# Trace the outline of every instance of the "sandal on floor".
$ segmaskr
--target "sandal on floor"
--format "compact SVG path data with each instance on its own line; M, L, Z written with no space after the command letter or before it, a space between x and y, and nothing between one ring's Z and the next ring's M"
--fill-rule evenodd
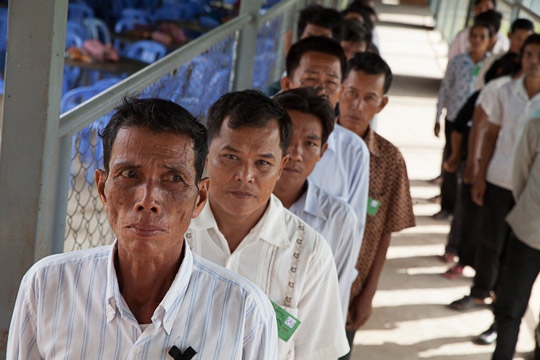
M455 301L450 304L449 305L450 308L456 310L461 311L477 309L482 309L486 308L487 305L484 303L477 303L473 297L469 295L468 295L466 296L465 296L461 299Z
M442 276L451 280L455 280L463 276L464 268L462 265L455 265L450 268L444 273L443 272Z
M448 251L443 254L444 255L439 256L439 259L444 262L447 263L451 263L455 262L455 258L457 257L457 254L453 252L448 252Z

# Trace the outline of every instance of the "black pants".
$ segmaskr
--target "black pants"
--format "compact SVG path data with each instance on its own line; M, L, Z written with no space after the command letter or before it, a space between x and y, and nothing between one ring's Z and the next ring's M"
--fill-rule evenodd
M486 188L484 199L484 208L482 212L482 236L476 250L475 263L476 273L471 291L471 296L479 299L483 299L489 297L490 291L495 290L495 286L498 280L500 266L503 255L503 251L507 243L510 233L510 228L505 220L506 217L514 205L514 200L511 191L492 184L488 182Z
M495 319L498 332L496 348L492 359L500 360L505 359L511 360L514 354L522 318L527 308L533 285L540 271L540 250L535 249L530 247L511 234L509 242L508 250L504 269L501 275L501 282L497 292L497 299L495 311ZM537 350L536 358L540 356Z
M450 173L443 170L442 171L441 198L441 210L444 210L453 214L456 197L457 179L456 173ZM443 152L443 161L446 161L449 157L452 151L451 140L451 134L454 129L454 123L447 120L445 120L445 139L446 143Z
M454 218L459 216L461 219L461 230L459 235L458 254L460 265L475 267L475 257L477 245L482 236L481 227L482 218L481 213L484 209L472 201L471 194L472 185L463 183L461 183L461 188L458 192L459 196L459 204L456 208ZM461 210L457 211L458 207Z
M445 248L445 252L457 254L463 228L463 210L462 195L463 189L462 176L465 164L464 162L461 162L458 167L456 173L456 195L453 213L453 217L451 223L450 231L447 238L447 243Z
M339 358L339 360L349 360L351 356L353 346L353 342L356 331L352 331L346 330L346 334L350 349L349 353Z

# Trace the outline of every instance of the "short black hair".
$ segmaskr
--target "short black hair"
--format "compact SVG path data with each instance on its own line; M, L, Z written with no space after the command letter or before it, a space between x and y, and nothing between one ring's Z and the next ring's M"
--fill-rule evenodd
M482 2L487 0L475 0L474 2L474 6L476 6L480 4ZM496 0L490 0L493 4L495 8L496 6Z
M521 58L523 57L524 51L527 46L532 44L537 45L539 45L540 43L540 34L534 33L530 35L529 35L525 41L521 49Z
M348 61L346 71L342 81L345 81L351 71L361 71L369 75L375 75L384 74L385 76L384 84L383 89L383 93L386 94L390 87L393 77L391 70L388 64L377 54L365 52L366 53L356 53L354 57Z
M512 23L510 32L513 33L519 30L534 31L534 25L532 21L528 19L522 18L518 18L520 19L517 19Z
M330 134L334 130L335 113L332 107L326 98L318 94L317 90L311 87L307 87L305 88L297 88L277 94L273 99L287 111L294 110L304 113L311 114L318 118L320 120L322 127L322 146L326 143Z
M341 38L342 24L343 17L339 12L333 9L323 7L319 5L311 5L300 11L297 27L297 33L298 37L301 37L307 25L311 24L330 29L332 33L332 38L339 42Z
M320 37L310 37L300 40L292 45L286 57L286 68L287 76L291 77L300 64L301 58L307 52L317 52L333 56L339 59L341 67L342 76L346 66L346 57L344 51L339 42L329 38L318 36Z
M369 28L358 20L356 19L347 19L344 21L343 32L343 36L342 41L359 42L366 42L368 49L372 42L372 34Z
M209 109L206 122L208 133L208 144L210 145L213 139L219 135L224 120L229 117L227 124L229 128L234 129L240 127L252 127L259 128L264 127L273 120L277 121L280 134L280 147L284 155L290 143L292 134L292 122L287 112L278 103L264 95L261 91L255 90L245 90L228 93L220 97Z
M204 126L196 120L196 118L181 106L171 101L157 98L149 98L143 99L135 97L125 97L121 105L115 108L115 112L106 126L98 135L102 138L103 146L103 156L105 172L109 173L109 164L112 150L118 130L133 127L140 127L148 129L156 133L169 133L181 135L187 135L193 142L193 148L195 156L196 183L197 185L202 176L208 151L207 140L207 132Z
M497 34L500 28L502 19L502 14L499 12L495 10L492 9L477 15L474 19L474 23L479 22L487 24L492 27L493 35Z
M494 31L491 25L482 21L475 21L469 30L469 35L471 34L473 29L476 28L485 28L488 30L488 34L489 38L492 38L495 34L492 32Z

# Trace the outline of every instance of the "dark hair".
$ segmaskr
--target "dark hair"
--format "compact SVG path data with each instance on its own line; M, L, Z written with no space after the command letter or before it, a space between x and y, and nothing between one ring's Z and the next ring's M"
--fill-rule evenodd
M509 52L505 54L499 59L494 62L487 71L484 76L484 79L486 84L490 81L499 77L517 74L521 69L521 60L519 54Z
M540 43L540 34L534 33L530 35L529 35L525 41L521 49L521 53L520 54L521 58L523 57L524 51L527 46L532 44L537 45L539 45Z
M340 61L342 75L344 73L346 64L346 59L344 51L339 42L329 38L318 36L320 37L310 37L300 40L292 45L286 57L286 68L287 76L291 77L299 65L302 57L307 52L316 52L334 56Z
M368 27L356 19L348 19L344 21L343 32L343 36L342 41L359 42L366 42L368 49L372 42L372 34Z
M348 61L346 71L343 80L345 80L348 76L351 71L361 71L369 75L375 75L384 74L385 76L384 84L383 89L383 93L386 94L390 87L393 77L391 70L387 63L377 54L365 52L366 53L356 53L354 57Z
M356 3L352 3L346 10L342 12L344 17L349 13L357 13L361 15L364 20L364 23L369 27L371 31L373 30L375 25L371 17L372 15L377 20L377 14L375 10L371 7L363 4Z
M491 9L491 10L486 11L478 15L474 18L474 23L478 22L488 24L492 29L493 35L497 34L500 28L502 19L502 14L499 12L495 10Z
M264 127L270 122L274 120L278 122L280 137L280 147L284 155L290 143L292 134L292 122L287 112L281 106L258 90L245 90L228 93L220 97L217 102L212 105L208 111L207 121L208 137L208 144L210 144L214 138L218 136L224 120L228 117L227 126L232 129L243 126L259 128Z
M534 31L534 25L532 21L528 19L522 18L518 18L520 19L517 19L512 23L510 32L513 33L519 30Z
M474 6L476 6L483 2L483 1L487 1L485 0L475 0L474 2ZM495 8L496 6L496 0L490 0L493 4Z
M469 35L471 34L473 29L476 28L485 28L488 30L488 34L489 38L492 38L494 34L493 32L493 28L490 24L480 21L475 21L469 30Z
M304 88L298 88L280 93L275 96L274 100L286 110L295 110L303 113L312 114L320 120L322 127L322 146L326 143L330 133L334 130L335 113L332 107L326 98L323 96L318 95L317 90L311 87Z
M297 33L298 37L301 37L307 25L311 24L330 29L332 33L332 38L339 42L341 38L342 24L343 17L339 12L333 9L323 7L319 5L311 5L300 11L297 27Z
M157 133L169 133L183 135L187 135L193 142L193 148L195 156L196 183L197 185L202 176L208 151L207 140L207 132L204 126L197 121L187 110L172 101L155 98L142 99L134 97L125 97L121 105L116 108L114 113L106 126L99 134L103 142L103 156L105 171L109 174L109 166L110 158L115 139L119 130L135 126L145 128Z

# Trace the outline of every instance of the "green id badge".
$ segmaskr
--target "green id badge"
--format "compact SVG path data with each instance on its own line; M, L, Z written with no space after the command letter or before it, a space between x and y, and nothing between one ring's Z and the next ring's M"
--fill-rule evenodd
M475 66L475 67L472 71L472 73L471 71L472 76L477 77L479 73L482 66L481 65L480 63L479 65Z
M281 307L272 301L271 302L273 307L275 311L277 322L278 333L278 337L284 341L287 342L298 327L301 322Z
M374 216L377 212L381 204L380 201L370 198L368 198L367 214Z

